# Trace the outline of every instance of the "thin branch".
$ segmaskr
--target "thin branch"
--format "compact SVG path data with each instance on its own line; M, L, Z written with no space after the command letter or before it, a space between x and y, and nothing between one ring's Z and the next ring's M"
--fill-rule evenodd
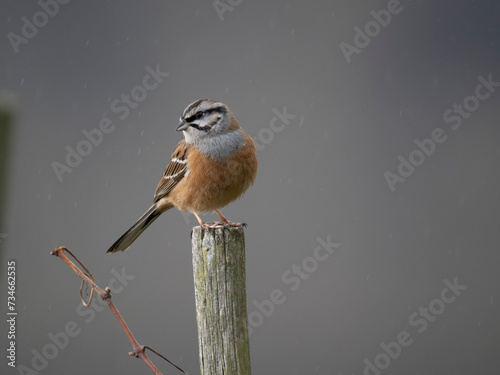
M50 252L50 254L58 257L71 267L74 272L82 279L82 285L80 288L80 296L83 304L87 306L91 304L94 289L106 303L115 316L132 344L133 351L128 354L142 359L151 369L156 375L163 375L161 373L145 353L146 348L150 350L187 375L187 373L175 364L152 349L146 346L141 346L136 339L128 327L112 300L110 287L106 287L105 290L101 288L94 282L93 277L86 267L82 264L78 258L65 247L61 247ZM82 291L84 283L90 286L92 289L89 300L86 304L82 295ZM66 256L65 251L69 253L85 271L85 273L81 270Z
M157 355L162 358L180 371L187 375L188 375L188 373L184 371L184 370L174 363L159 353L157 352L153 349L147 346L146 346L141 347L145 350L146 349L148 349Z

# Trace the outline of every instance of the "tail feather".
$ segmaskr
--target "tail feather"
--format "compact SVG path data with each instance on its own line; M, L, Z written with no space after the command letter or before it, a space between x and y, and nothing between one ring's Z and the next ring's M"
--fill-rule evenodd
M154 220L160 216L162 212L157 209L157 204L154 204L141 216L136 223L117 240L115 242L108 250L107 253L114 253L119 251L123 251L129 248L131 245L137 238Z

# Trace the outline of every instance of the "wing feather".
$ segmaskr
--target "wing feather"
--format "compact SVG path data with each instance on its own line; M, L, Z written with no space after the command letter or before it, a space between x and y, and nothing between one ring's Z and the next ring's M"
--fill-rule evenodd
M187 173L188 172L187 165L187 155L189 150L183 138L177 145L165 170L159 182L155 192L154 199L155 203L170 193L170 192Z

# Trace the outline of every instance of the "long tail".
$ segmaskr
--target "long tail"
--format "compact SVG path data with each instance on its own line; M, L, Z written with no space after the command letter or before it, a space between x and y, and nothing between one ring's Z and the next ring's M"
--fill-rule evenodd
M137 238L154 220L160 216L163 211L158 210L157 204L155 203L145 212L131 228L127 231L108 249L107 253L114 253L119 251L123 251L129 248L131 245Z

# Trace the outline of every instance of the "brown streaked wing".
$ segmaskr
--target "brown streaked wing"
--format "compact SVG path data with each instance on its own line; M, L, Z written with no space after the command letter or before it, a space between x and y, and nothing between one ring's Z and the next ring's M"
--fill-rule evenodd
M167 165L162 177L157 186L154 197L154 201L155 203L169 193L185 175L187 171L187 159L188 147L183 138L177 145L171 157L171 159Z

